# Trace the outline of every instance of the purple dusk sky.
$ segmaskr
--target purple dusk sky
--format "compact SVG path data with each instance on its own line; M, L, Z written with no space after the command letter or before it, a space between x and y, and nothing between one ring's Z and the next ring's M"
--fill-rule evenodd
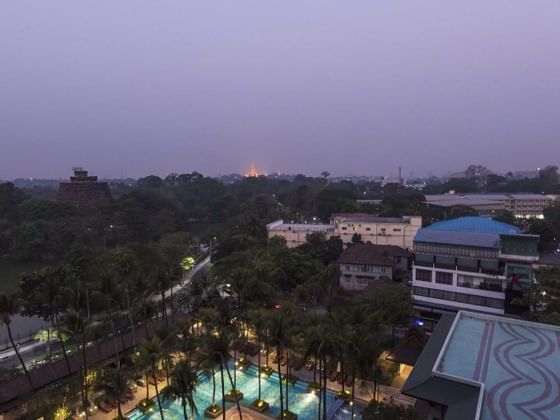
M57 1L3 1L0 6L0 178L68 176L72 166L81 165L100 176L137 176L197 171L210 175L244 171L253 159L261 169L317 175L325 169L334 174L390 175L401 165L405 174L442 173L464 169L470 163L481 163L495 170L526 169L560 162L560 0L351 0L255 0L141 1L135 0Z

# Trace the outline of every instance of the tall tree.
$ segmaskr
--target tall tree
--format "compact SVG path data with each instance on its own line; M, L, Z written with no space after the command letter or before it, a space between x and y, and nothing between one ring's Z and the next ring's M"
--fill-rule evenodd
M164 415L158 385L158 379L157 374L158 366L162 357L162 350L161 345L158 339L154 337L146 340L141 343L139 347L139 360L140 364L152 377L154 385L158 407L161 419L164 420ZM145 386L149 386L148 382Z
M194 365L192 365L188 359L177 363L172 371L170 383L161 394L166 398L180 398L184 419L188 420L187 409L187 404L189 405L191 417L189 417L193 420L198 411L195 396L198 383L198 371Z
M11 322L13 315L19 313L21 302L19 298L15 295L0 294L0 324L3 324L7 330L9 339L11 344L29 383L32 389L34 389L34 385L30 375L18 349L18 347L14 341L11 328Z
M130 373L122 368L115 369L105 369L102 374L96 381L96 387L103 389L111 401L116 401L117 405L117 420L123 420L126 418L122 412L121 402L130 391L129 383Z

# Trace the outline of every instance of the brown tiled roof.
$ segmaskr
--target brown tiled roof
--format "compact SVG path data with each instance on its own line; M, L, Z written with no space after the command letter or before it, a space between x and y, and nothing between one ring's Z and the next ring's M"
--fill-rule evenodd
M386 359L399 363L403 363L409 365L414 366L429 338L425 332L421 327L412 327L407 332L406 336L391 350Z
M401 257L405 258L407 255L406 251L402 248L390 245L377 245L366 243L364 244L355 244L348 247L338 259L338 263L353 264L365 264L376 265L393 266L393 257Z

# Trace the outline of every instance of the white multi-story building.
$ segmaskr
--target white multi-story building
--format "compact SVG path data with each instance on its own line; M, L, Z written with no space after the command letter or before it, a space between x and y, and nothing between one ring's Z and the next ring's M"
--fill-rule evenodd
M396 246L406 249L411 249L413 245L413 240L422 223L421 216L385 217L380 217L363 213L340 213L331 215L330 224L300 224L286 223L282 220L275 221L267 225L267 237L280 236L285 238L289 247L299 246L306 242L306 236L311 233L322 232L328 237L334 236L339 237L345 243L351 243L354 235L358 235L363 242L370 242L377 245L389 245Z
M418 231L414 241L414 257L412 283L412 292L416 308L428 318L430 313L454 312L461 309L497 314L504 314L514 307L512 300L522 296L523 291L532 285L534 278L532 265L538 261L537 245L539 237L534 235L523 235L517 227L479 217L464 217L434 224Z

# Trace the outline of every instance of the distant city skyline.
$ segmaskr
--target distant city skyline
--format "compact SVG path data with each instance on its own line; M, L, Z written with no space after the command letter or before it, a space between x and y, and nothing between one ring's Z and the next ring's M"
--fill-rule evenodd
M233 175L244 177L273 176L288 176L303 175L313 177L322 177L323 174L308 173L304 171L294 172L286 172L279 170L268 171L259 166L255 162L251 162L247 169L236 172L213 174L209 174L202 171L196 171L205 176L218 178ZM331 174L329 171L329 178L360 178L364 177L392 179L398 180L398 167L394 171L385 174L377 173ZM109 179L113 180L122 179L137 179L151 175L155 175L164 178L168 175L175 173L180 174L194 172L188 171L179 172L173 171L161 174L149 173L137 176L127 175L124 172L119 175L101 175L84 167L91 175L98 176L99 179ZM456 171L448 171L445 173L434 173L432 170L427 173L415 173L414 171L402 172L402 176L403 180L418 178L440 177L443 178L463 173L467 166ZM60 176L46 177L36 177L24 176L8 178L0 178L0 181L10 181L19 179L30 180L68 180L72 174L71 167L68 172ZM533 168L529 169L521 168L512 168L502 171L496 171L489 168L492 173L503 174L510 172L517 174L536 174L540 168ZM544 165L542 167L550 166L557 166L553 163Z
M528 170L560 161L560 24L560 2L515 0L428 1L416 3L394 0L342 2L305 0L226 2L189 2L171 0L162 4L131 1L79 3L67 0L45 2L2 2L0 15L0 179L27 178L67 178L73 166L82 166L101 177L135 177L197 171L210 176L245 172L253 160L262 171L319 176L325 170L336 176L365 175L395 176L400 165L406 178L411 171L420 176L460 171L472 164L482 164L495 171Z

